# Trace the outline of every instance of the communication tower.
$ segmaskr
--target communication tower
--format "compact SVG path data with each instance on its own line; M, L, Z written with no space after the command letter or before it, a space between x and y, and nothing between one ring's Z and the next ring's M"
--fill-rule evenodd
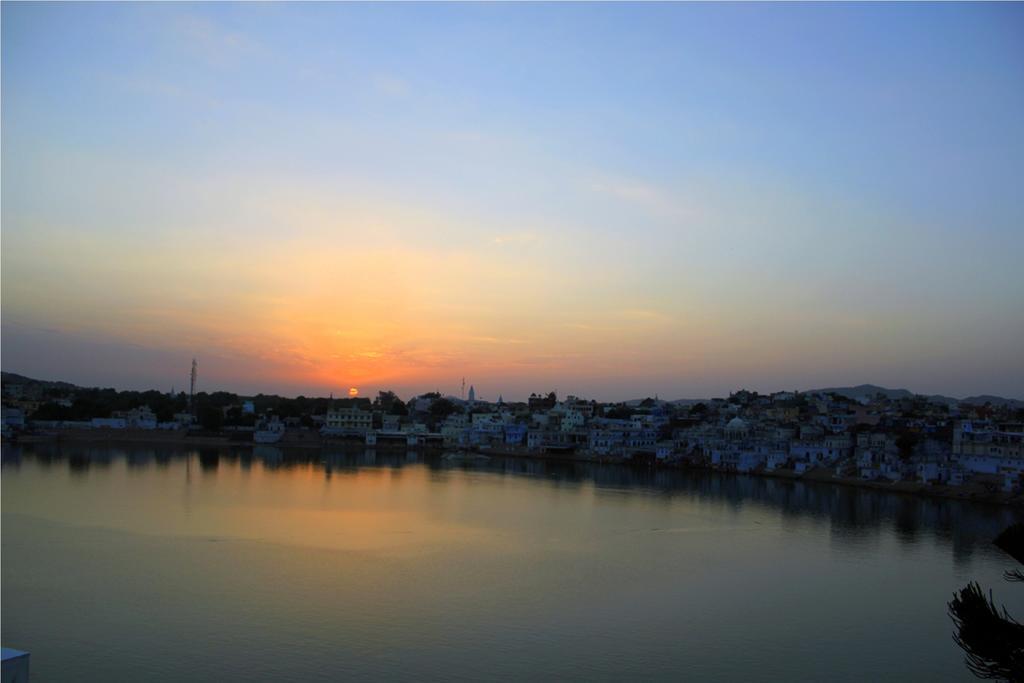
M197 374L197 361L194 357L192 360L190 378L190 386L189 405L191 409L193 407Z

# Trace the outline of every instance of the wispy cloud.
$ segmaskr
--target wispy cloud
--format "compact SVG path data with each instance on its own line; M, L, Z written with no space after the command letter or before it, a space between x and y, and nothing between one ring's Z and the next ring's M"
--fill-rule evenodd
M173 82L150 76L138 77L112 73L99 73L97 77L98 82L109 86L115 89L137 96L202 107L208 109L214 109L222 107L224 103L216 98L201 94L193 89Z
M485 344L497 344L520 345L529 343L526 340L514 338L505 338L489 336L475 336L467 338L467 341Z
M591 182L589 188L593 192L638 207L654 217L672 220L687 220L699 217L703 213L698 205L690 200L681 192L673 192L659 185L627 178L601 178Z
M261 51L259 43L249 36L241 32L227 29L219 25L209 18L191 14L182 14L171 26L174 35L187 50L200 57L212 65L222 67L231 65L243 59L254 55Z
M515 231L495 235L492 240L494 244L502 246L507 245L518 245L533 244L538 242L542 239L537 233L530 231Z

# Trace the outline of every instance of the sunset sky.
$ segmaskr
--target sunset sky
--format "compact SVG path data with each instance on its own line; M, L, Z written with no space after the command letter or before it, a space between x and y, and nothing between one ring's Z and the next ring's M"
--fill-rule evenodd
M28 4L2 3L2 367L28 376L123 388L184 388L193 355L200 362L200 389L314 395L393 388L404 396L429 390L457 393L463 376L485 398L517 398L548 389L602 399L705 397L744 387L763 391L867 383L958 396L982 393L1024 396L1024 5L452 4Z

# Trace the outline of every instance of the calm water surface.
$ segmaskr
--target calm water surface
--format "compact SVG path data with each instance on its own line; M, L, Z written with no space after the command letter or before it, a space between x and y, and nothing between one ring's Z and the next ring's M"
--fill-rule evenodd
M1024 615L1024 588L1000 580L1013 561L990 543L1019 513L1006 509L777 480L497 459L471 466L408 454L286 454L274 447L196 450L75 446L4 446L2 479L2 644L32 651L33 681L164 680L168 681L393 679L842 680L972 680L953 641L945 604L956 589L976 579L1019 617Z

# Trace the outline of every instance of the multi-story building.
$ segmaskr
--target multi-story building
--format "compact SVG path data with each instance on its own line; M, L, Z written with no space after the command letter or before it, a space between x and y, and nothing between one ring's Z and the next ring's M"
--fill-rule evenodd
M333 407L327 410L325 422L325 428L331 431L348 432L364 434L372 428L373 418L371 411L363 410L356 405Z

